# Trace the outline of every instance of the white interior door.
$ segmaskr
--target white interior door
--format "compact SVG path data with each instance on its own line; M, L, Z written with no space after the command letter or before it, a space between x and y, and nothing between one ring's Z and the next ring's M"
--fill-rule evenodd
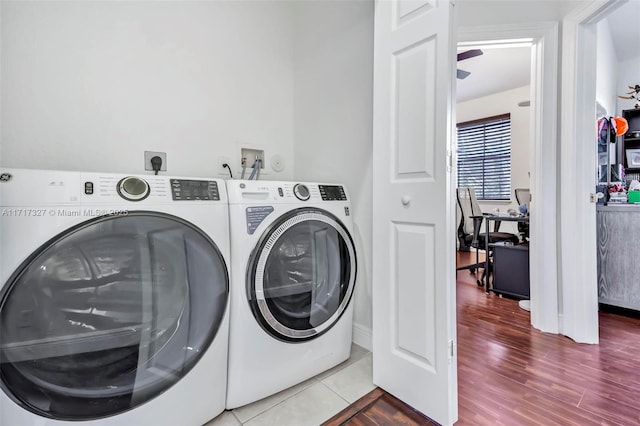
M455 39L452 4L445 0L389 0L376 2L374 62L374 123L373 308L373 369L374 383L441 424L452 424L457 418L457 384L455 344L455 274L454 243L455 234L450 157L453 125L452 99L455 64Z

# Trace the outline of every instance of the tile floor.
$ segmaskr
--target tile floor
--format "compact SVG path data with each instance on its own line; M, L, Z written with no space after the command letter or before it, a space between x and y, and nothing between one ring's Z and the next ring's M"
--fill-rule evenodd
M365 349L354 344L349 359L335 367L304 382L271 396L248 405L224 412L204 426L236 426L240 425L255 426L318 426L375 388L372 381L372 354Z

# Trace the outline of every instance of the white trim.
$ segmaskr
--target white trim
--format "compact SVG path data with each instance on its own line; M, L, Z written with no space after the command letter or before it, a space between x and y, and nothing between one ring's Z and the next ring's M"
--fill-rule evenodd
M623 4L626 0L595 0L567 15L563 21L563 41L561 111L564 123L561 129L560 172L560 253L561 304L563 316L562 333L578 342L595 344L599 343L598 324L598 308L595 204L590 202L590 194L595 192L596 144L596 94L595 90L596 72L596 54L597 36L595 24L614 8Z
M372 332L371 328L362 325L357 323L353 323L352 330L352 342L366 349L371 352L373 351L372 340Z
M530 187L532 195L530 233L531 322L534 327L546 332L559 333L557 242L557 218L556 214L557 198L557 91L558 69L558 22L541 22L530 24L526 24L460 28L458 34L459 41L488 40L506 40L532 38L532 59L531 136L533 143L531 159L531 183Z

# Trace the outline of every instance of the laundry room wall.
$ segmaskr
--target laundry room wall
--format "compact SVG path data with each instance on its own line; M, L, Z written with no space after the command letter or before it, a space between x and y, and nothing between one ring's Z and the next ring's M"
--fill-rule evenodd
M371 290L372 188L372 134L373 24L374 2L369 0L336 2L318 1L297 2L294 14L294 79L295 83L294 100L294 138L294 179L346 184L351 196L355 230L354 238L358 255L358 272L354 301L354 341L371 350L371 329L372 319Z
M293 175L293 48L291 2L282 1L76 2L24 2L2 1L1 6L1 111L2 120L0 165L13 167L143 173L145 150L167 152L168 175L220 176L219 159L226 156L238 174L241 147L265 149L267 179L290 179ZM284 158L285 170L276 174L269 165L274 154Z

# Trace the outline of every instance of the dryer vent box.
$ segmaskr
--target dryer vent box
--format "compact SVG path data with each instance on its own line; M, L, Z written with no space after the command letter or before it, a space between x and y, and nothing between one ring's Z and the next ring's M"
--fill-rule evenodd
M264 154L264 150L245 148L241 148L241 160L242 158L246 159L246 167L251 168L256 160L256 159L260 159L260 167L262 170L265 166Z

